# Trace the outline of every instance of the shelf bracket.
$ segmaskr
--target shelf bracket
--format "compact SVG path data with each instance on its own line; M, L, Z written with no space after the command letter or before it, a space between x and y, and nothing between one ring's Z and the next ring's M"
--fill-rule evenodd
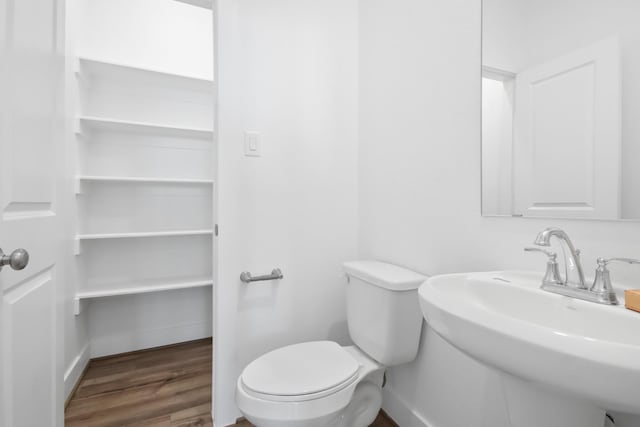
M74 134L76 134L79 138L82 134L82 126L81 119L78 117L76 117L73 121L74 125L73 126L74 130Z
M82 186L82 181L80 178L76 178L75 181L74 190L76 195L78 195L82 194L82 190L83 184Z
M75 297L74 299L74 303L73 307L75 316L79 316L86 308L86 307L89 302L85 300L80 299L79 297Z
M72 62L73 71L75 74L79 74L81 71L81 62L79 57L73 57Z

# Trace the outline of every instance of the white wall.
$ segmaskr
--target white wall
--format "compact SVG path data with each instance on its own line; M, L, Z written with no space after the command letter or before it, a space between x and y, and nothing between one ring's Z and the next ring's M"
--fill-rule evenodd
M347 343L344 291L345 281L341 277L341 262L356 257L357 206L357 0L269 0L219 0L217 17L219 104L219 179L219 267L216 278L215 389L215 425L220 426L231 424L239 414L234 402L235 381L246 364L262 353L286 344L328 338ZM260 131L263 138L263 158L252 158L243 156L243 130ZM244 285L239 280L240 271L247 270L255 274L267 273L279 266L285 275L282 281Z
M213 22L212 11L171 0L67 0L68 38L67 42L69 95L77 84L73 61L76 55L140 67L210 79L213 75ZM68 394L89 358L209 336L212 332L211 307L211 290L204 288L145 295L102 299L90 303L79 317L73 316L73 300L77 285L70 277L66 284L65 331L65 386ZM80 109L73 97L69 96L69 112L70 132L68 150L69 217L75 216L77 211L75 198L72 194L78 162L76 158L77 147L72 122ZM72 222L68 224L69 248L72 248L76 228ZM70 250L70 262L74 265L76 258Z
M89 330L91 341L91 357L97 357L121 353L141 348L149 348L211 336L212 326L212 307L211 289L205 288L182 291L173 291L99 299L92 302L89 308Z
M213 78L213 28L211 11L173 0L83 0L83 13L80 23L77 50L78 55L124 64L135 64L139 67L209 79Z
M483 65L514 73L521 70L528 57L529 53L526 48L527 14L526 0L485 0L483 4L482 41L483 45L482 60Z
M636 223L593 221L570 221L480 217L480 40L481 7L479 0L397 0L391 9L384 0L368 0L360 3L359 187L360 257L390 261L430 275L455 272L521 268L543 271L544 261L523 252L522 248L531 243L537 232L547 226L556 225L566 229L583 252L583 262L587 271L592 272L597 256L640 256L640 225ZM430 427L450 427L473 425L499 426L505 420L486 412L498 407L495 379L489 371L459 353L428 330L424 333L421 352L416 362L390 371L384 405L403 427L420 426L419 418L431 421ZM637 287L640 269L617 265L611 275L619 287Z

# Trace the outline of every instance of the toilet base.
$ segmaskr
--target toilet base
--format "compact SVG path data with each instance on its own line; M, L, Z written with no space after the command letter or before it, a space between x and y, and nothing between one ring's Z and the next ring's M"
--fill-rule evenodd
M327 415L320 418L305 420L290 420L286 421L269 419L258 418L250 415L246 415L247 420L257 427L329 427L327 426L336 427L343 427L342 420L342 411L338 411L335 413Z
M380 387L368 381L361 383L357 386L350 404L345 408L344 415L344 422L339 427L366 427L372 424L381 408L382 402L382 392Z
M366 427L372 424L381 408L382 400L382 392L380 386L368 381L362 381L355 389L351 400L347 406L331 414L312 419L301 419L284 421L282 420L264 419L247 414L246 418L257 427Z

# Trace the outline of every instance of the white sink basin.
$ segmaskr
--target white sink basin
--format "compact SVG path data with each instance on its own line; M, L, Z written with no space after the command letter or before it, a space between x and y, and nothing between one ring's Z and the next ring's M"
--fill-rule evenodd
M436 276L426 281L419 290L421 308L428 323L437 333L454 346L475 359L509 375L580 402L586 407L590 405L605 410L613 410L636 414L640 414L640 314L627 310L622 306L607 306L566 297L540 290L542 275L520 272L489 272Z

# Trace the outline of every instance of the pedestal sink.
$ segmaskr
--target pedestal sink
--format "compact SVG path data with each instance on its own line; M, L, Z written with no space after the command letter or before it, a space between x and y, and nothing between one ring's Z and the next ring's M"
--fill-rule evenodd
M605 410L640 414L640 314L627 310L622 306L607 306L565 297L538 289L543 275L524 272L490 272L435 276L426 281L419 290L421 309L428 323L441 337L466 354L501 373L511 425L515 427L603 427Z

